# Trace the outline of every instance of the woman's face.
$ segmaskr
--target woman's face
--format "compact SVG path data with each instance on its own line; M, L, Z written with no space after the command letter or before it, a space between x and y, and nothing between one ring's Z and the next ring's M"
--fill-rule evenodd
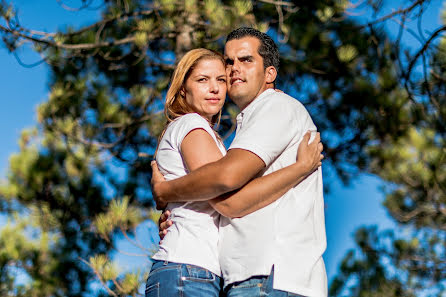
M196 112L210 121L221 109L223 107L226 95L226 74L224 65L219 59L206 59L198 62L195 68L186 81L184 87L185 99L188 105Z

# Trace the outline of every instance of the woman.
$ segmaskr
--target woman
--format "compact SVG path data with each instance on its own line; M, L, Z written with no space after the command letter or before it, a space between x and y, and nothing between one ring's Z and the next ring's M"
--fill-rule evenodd
M322 149L319 144L319 136L312 143L308 145L309 136L308 132L298 149L298 161L294 164L266 176L255 179L236 192L205 202L169 203L167 208L171 213L170 218L173 224L160 244L158 252L153 256L154 262L146 284L146 297L161 296L165 297L176 296L219 296L221 287L220 270L218 258L218 235L219 213L226 215L229 208L239 207L238 203L243 199L244 207L236 214L243 216L269 204L276 200L297 183L320 166ZM226 152L221 140L212 128L219 120L226 94L226 77L224 61L220 54L204 49L196 49L187 53L180 61L174 73L166 98L165 114L169 123L163 132L155 157L160 170L167 180L178 178L206 164L220 159Z

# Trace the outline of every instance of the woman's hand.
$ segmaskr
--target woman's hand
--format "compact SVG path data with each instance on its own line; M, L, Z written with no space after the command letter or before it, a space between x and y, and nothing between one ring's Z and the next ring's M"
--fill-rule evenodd
M309 142L311 135L311 131L308 131L304 136L298 148L297 157L297 161L304 169L308 175L317 170L319 166L321 166L321 162L324 157L322 153L323 149L323 145L320 141L320 134L318 131L312 142L310 144Z

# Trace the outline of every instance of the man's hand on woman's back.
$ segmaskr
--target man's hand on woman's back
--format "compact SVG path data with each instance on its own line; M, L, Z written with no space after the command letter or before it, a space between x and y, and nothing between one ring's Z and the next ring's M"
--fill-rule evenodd
M167 233L167 229L173 224L171 220L168 220L169 216L170 216L170 212L169 210L165 210L161 215L158 221L159 233L160 240L162 240Z

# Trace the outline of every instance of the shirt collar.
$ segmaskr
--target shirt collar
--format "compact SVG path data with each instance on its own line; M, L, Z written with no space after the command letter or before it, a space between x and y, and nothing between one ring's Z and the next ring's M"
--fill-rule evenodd
M270 95L274 93L275 91L274 89L270 88L264 91L259 95L246 107L241 111L237 117L237 121L240 117L240 121L241 119L245 114L249 114L257 105L261 104L262 101Z

